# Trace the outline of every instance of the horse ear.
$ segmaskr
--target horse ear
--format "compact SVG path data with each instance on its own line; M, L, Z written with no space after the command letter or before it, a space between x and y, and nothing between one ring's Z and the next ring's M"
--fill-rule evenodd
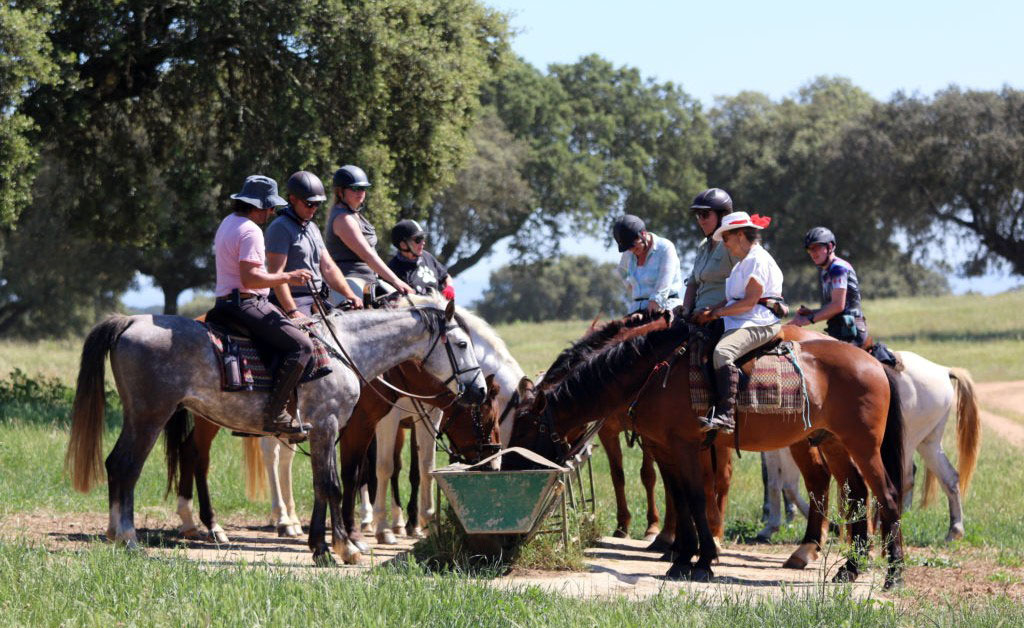
M495 382L495 378L496 374L493 373L485 377L486 386L488 391L487 400L489 402L496 398L499 393L500 395L501 388L499 384Z
M453 319L455 312L455 305L454 300L450 300L447 304L445 311L445 318L448 323Z
M532 394L534 390L534 384L528 377L524 376L520 381L517 387L517 390L520 396L520 397L524 397L528 394Z

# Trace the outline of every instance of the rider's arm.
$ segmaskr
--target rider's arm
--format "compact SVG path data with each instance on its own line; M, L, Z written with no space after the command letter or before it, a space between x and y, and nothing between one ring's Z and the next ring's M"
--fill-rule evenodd
M283 311L290 317L298 317L303 315L298 311L287 282L273 286L273 289ZM266 264L268 273L282 273L288 259L286 254L268 252L266 256L267 260Z
M673 280L679 272L680 263L674 245L669 243L664 249L662 258L659 268L658 280L651 298L657 304L660 309L666 309L668 304L669 297L673 290Z
M808 318L810 322L818 322L825 321L839 314L843 311L846 300L847 288L833 288L830 303L811 314Z
M742 314L752 309L757 303L763 293L764 289L762 285L758 282L756 278L751 277L746 285L743 298L729 305L721 306L714 308L711 312L712 319Z
M271 273L264 269L261 263L243 260L239 262L240 279L244 287L250 290L264 288L271 288L284 283L297 286L303 285L313 277L308 269L297 269L292 271Z
M357 218L353 215L340 215L333 222L332 226L334 233L347 246L375 272L382 278L394 286L401 292L410 293L414 292L411 287L396 276L379 257L374 248L370 246L360 230Z
M357 309L362 307L362 301L355 295L340 269L325 250L321 250L320 265L321 272L324 279L329 286L341 294L345 298L352 302Z

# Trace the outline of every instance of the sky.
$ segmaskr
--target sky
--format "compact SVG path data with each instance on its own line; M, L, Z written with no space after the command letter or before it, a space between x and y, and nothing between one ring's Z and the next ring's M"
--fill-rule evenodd
M808 1L657 2L650 0L613 1L603 0L484 0L485 4L511 15L514 52L542 70L554 63L571 63L593 52L616 64L637 67L647 77L675 83L710 108L717 97L755 89L777 100L791 95L817 75L844 76L879 100L886 100L898 91L930 95L954 83L965 88L998 89L1005 85L1024 88L1024 40L1019 31L1024 21L1024 2L985 0L967 2L902 0L846 2ZM490 273L510 259L502 245L495 253L455 279L459 302L468 303L482 296ZM1020 279L997 273L974 279L950 278L954 291L999 292L1021 284ZM563 240L561 249L568 253L585 253L604 261L617 261L618 255L599 240ZM161 293L143 281L138 289L125 296L125 304L138 307L162 303ZM944 247L950 259L957 259L957 245L951 242Z

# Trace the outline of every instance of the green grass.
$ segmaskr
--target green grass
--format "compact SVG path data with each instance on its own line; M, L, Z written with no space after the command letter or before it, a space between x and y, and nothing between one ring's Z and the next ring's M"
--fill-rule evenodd
M413 565L376 569L364 575L338 576L322 570L294 571L242 566L207 567L178 558L152 558L97 544L76 552L52 552L0 542L0 625L23 626L73 625L80 626L138 625L155 626L206 625L508 626L527 625L570 626L651 626L936 625L1019 625L1024 619L1020 606L1000 597L981 605L951 604L915 608L900 602L858 601L842 590L826 597L811 592L791 594L775 601L733 598L713 604L700 595L665 593L643 600L616 599L586 601L566 598L534 588L500 589L457 575L432 575Z

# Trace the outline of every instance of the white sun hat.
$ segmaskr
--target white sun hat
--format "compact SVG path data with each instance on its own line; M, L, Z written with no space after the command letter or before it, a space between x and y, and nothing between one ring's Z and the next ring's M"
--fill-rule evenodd
M747 212L741 211L737 211L722 217L721 226L712 234L712 239L716 241L721 241L723 232L742 228L751 227L758 229L764 229L771 222L771 218L767 216L763 217L757 214L750 216Z

